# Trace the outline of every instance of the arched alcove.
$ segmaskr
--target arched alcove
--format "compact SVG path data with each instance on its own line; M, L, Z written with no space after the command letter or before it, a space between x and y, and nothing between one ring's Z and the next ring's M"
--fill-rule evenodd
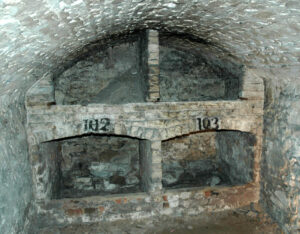
M179 34L170 32L151 30L142 30L96 41L87 45L79 51L77 56L66 62L65 69L53 75L54 102L59 105L74 105L78 104L85 105L93 103L119 104L132 103L142 103L148 101L177 102L188 101L227 100L238 100L242 89L242 80L244 73L243 64L231 55L200 38L187 34Z
M237 100L241 89L242 79L244 72L243 64L229 54L225 56L219 56L225 52L217 48L212 44L188 34L179 34L167 32L160 32L159 36L160 52L159 60L160 80L160 101L196 101L219 100Z
M143 37L145 37L145 33L141 31L128 34L121 34L117 36L96 41L87 45L80 51L76 57L69 61L65 70L53 76L55 95L55 100L56 104L70 105L79 104L86 105L90 103L106 103L113 104L132 103L145 102L146 94L146 85L144 76L145 64L142 63L143 49Z
M254 160L256 139L254 135L250 133L237 131L227 131L203 131L169 139L162 142L162 183L165 188L183 188L190 187L213 186L221 185L222 186L235 186L249 183L253 181Z
M42 188L39 195L41 197L45 196L49 199L78 198L92 196L100 196L112 194L132 193L141 192L146 190L144 182L145 172L145 162L146 140L142 140L126 136L91 134L83 135L43 142L38 145L38 153L41 163L36 165L36 176L38 180L38 187Z

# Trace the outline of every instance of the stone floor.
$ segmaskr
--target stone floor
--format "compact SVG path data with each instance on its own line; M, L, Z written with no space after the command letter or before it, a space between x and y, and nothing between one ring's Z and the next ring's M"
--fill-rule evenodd
M95 224L75 225L68 226L57 228L48 228L37 231L40 234L95 234L99 233L118 234L165 234L169 233L176 234L246 234L280 234L282 233L277 225L265 214L261 210L259 206L253 204L253 206L240 209L215 213L194 217L180 217L176 218L164 217L140 220L138 221L118 221L107 223L104 222Z

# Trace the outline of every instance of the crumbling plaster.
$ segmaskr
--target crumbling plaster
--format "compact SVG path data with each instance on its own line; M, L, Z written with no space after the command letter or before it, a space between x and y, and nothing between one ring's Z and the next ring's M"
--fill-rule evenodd
M262 201L272 218L279 222L286 232L295 233L300 226L299 201L299 164L300 158L299 126L300 54L300 42L299 38L300 26L300 2L295 0L171 0L167 1L153 0L132 0L128 1L112 0L93 1L89 0L67 1L51 0L0 0L0 28L1 32L0 43L0 127L1 131L0 142L0 230L4 233L26 232L28 225L27 217L30 212L31 192L31 181L26 142L24 96L27 89L38 79L48 72L56 74L64 70L77 56L82 47L96 40L115 34L141 28L162 28L166 30L192 34L224 50L220 57L232 54L247 66L256 68L258 73L265 81L266 94L263 162Z

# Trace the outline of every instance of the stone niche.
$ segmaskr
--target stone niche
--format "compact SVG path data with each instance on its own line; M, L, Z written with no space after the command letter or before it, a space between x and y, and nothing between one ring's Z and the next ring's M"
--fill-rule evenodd
M39 147L39 152L41 160L45 163L47 173L47 177L44 177L44 183L47 183L52 188L50 192L50 198L54 199L71 198L76 198L100 195L128 193L142 192L144 188L141 178L141 168L147 165L140 165L143 161L139 159L146 153L142 151L145 140L139 140L135 138L110 135L85 135L70 138L41 143ZM45 173L42 170L40 174Z
M200 40L187 35L179 35L153 31L141 31L127 34L93 43L82 50L75 60L65 65L66 69L53 76L55 95L55 104L71 105L78 104L85 105L93 103L121 104L128 103L142 103L148 101L174 102L185 101L230 100L238 100L241 87L241 78L244 72L241 64L236 62L216 48Z
M162 142L162 183L165 188L178 188L204 186L214 186L218 185L227 186L232 186L250 183L253 179L253 170L255 137L253 134L236 131L208 131L201 132L166 140Z
M79 56L71 56L61 71L54 74L46 74L29 89L26 95L27 123L27 134L33 179L33 191L41 219L46 225L85 222L109 221L127 218L134 219L156 215L195 215L207 211L237 208L259 200L260 164L262 145L264 90L263 81L251 70L245 68L227 53L212 45L187 35L170 34L153 30L147 30L126 35L120 35L93 43L77 52Z
M159 61L160 79L160 101L195 101L218 100L238 100L243 71L242 66L228 58L222 59L223 53L216 48L204 42L187 35L179 35L161 32L159 37L160 51Z
M145 90L146 90L144 78L144 64L142 64L143 49L144 47L142 39L145 33L141 32L137 32L131 34L121 35L97 42L90 45L82 50L75 60L66 65L67 67L64 71L56 75L54 80L55 96L55 100L57 104L81 104L85 105L91 103L104 103L117 104L139 102L145 102Z

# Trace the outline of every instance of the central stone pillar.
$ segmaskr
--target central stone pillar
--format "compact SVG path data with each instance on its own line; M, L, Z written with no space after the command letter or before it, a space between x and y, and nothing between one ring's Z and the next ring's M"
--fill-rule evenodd
M149 30L146 32L147 42L147 50L146 57L147 55L148 75L148 94L147 101L151 102L155 102L159 101L160 97L159 82L159 35L158 31L153 30Z
M142 185L144 186L143 190L147 192L157 192L162 190L162 177L161 154L161 141L155 141L143 140L140 144L140 153L141 159L140 166Z

